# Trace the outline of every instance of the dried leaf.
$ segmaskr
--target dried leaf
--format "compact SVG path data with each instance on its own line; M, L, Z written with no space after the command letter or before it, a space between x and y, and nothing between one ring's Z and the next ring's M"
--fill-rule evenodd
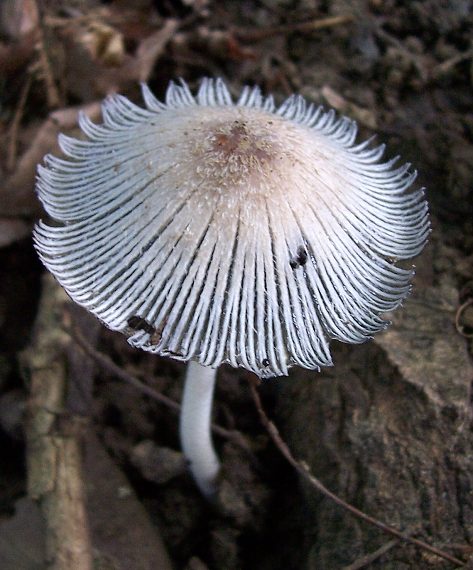
M29 147L18 161L15 171L6 181L3 188L0 188L0 216L8 217L19 216L31 216L37 214L40 210L40 206L34 194L34 186L37 166L42 160L45 155L51 152L58 152L57 139L59 133L73 129L76 125L79 110L83 110L92 120L96 120L100 115L100 103L94 102L86 106L65 108L51 113L38 130Z
M467 392L469 384L473 376L473 371L468 354L465 339L455 330L455 317L458 301L456 289L445 279L440 286L419 290L407 301L404 308L393 315L393 324L387 331L375 337L375 342L384 349L390 361L397 366L404 379L419 388L429 398L440 406L451 405L462 407L466 405Z

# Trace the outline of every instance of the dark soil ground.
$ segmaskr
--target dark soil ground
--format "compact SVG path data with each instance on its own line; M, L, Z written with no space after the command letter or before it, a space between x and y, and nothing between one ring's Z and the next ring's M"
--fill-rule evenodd
M362 510L441 549L470 568L473 563L473 473L471 415L473 300L473 6L471 0L356 0L251 0L238 2L206 0L124 1L4 0L0 3L0 416L0 568L10 570L75 567L45 565L45 537L50 530L35 502L27 499L32 450L24 444L31 410L31 349L39 305L47 287L30 237L33 224L43 213L34 192L35 167L47 152L55 152L58 131L77 135L76 116L81 107L99 121L99 101L117 91L139 103L139 81L146 81L160 98L170 80L182 77L195 89L201 76L222 76L236 95L244 84L257 84L280 100L294 92L357 120L361 139L376 133L392 156L398 154L415 166L429 199L433 231L430 245L419 259L414 295L390 331L372 344L352 348L335 346L335 368L323 373L294 370L289 379L267 382L260 388L265 408L294 452L332 490ZM76 338L67 345L70 379L80 377L81 398L70 389L66 414L77 414L86 422L88 460L83 478L89 490L88 515L96 567L117 569L166 568L159 551L166 550L175 570L269 570L453 568L461 566L415 546L406 545L346 512L300 479L274 445L259 420L245 372L222 368L215 400L215 423L228 430L214 439L222 460L227 487L217 511L203 501L186 471L179 448L176 410L120 378L110 361L100 361L101 354L154 391L179 402L184 365L135 351L122 339L67 304L65 326L86 336L88 356ZM112 486L118 492L105 501Z

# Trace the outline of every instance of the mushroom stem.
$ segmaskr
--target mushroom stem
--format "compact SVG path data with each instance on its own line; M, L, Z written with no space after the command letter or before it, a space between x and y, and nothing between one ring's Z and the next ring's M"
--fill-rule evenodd
M196 362L190 361L187 368L182 403L180 422L180 435L182 448L193 476L200 490L208 499L212 499L216 492L216 479L221 466L213 446L211 435L211 417L213 396L217 369L204 366Z

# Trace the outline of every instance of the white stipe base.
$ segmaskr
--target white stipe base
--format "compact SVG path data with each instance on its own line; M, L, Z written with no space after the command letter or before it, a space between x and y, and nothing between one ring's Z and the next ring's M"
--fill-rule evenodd
M180 433L182 449L187 460L193 476L200 490L208 499L212 499L216 492L216 481L220 468L220 463L213 447L211 436L212 403L217 369L203 366L196 362L190 361L187 367L180 420Z

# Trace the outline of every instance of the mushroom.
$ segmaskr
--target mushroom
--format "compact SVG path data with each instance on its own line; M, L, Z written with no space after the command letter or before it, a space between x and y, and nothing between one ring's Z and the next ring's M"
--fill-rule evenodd
M263 97L258 88L245 87L235 103L222 80L203 79L195 97L184 82L169 84L163 104L143 85L145 110L117 94L103 102L103 124L97 125L81 114L79 124L86 137L84 141L60 135L59 143L66 158L45 156L45 166L40 166L36 190L53 223L38 222L34 236L39 257L73 299L98 317L108 328L124 333L132 346L189 363L185 382L180 429L183 449L200 490L210 499L215 493L219 464L210 436L210 421L216 370L223 363L247 369L262 378L285 375L294 364L313 370L332 364L329 339L359 344L387 326L382 314L399 306L410 291L413 268L399 266L396 262L416 256L424 247L429 231L428 210L423 191L410 189L416 177L409 164L396 167L397 158L381 162L384 146L371 147L371 140L356 144L357 123L308 103L300 96L291 96L277 108L272 96Z

